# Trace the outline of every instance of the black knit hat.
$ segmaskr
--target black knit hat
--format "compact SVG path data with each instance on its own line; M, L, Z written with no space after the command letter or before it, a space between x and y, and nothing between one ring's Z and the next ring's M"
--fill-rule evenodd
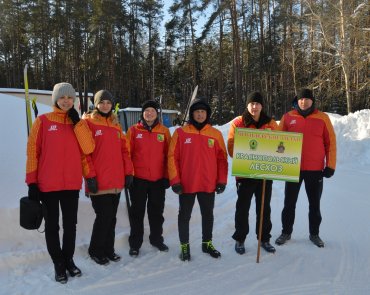
M152 100L149 100L145 101L142 105L142 113L146 110L144 109L151 107L155 109L158 114L159 106L159 105L156 101Z
M257 102L260 103L263 107L264 103L263 98L260 92L253 92L249 94L247 98L246 105L247 107L249 103Z
M97 107L97 106L100 102L104 100L108 100L111 101L112 105L114 104L114 99L112 94L107 90L99 90L94 96L94 106Z
M192 118L192 113L197 110L203 110L207 111L207 117L208 119L211 115L211 109L208 103L205 101L201 99L195 99L192 103L190 107L189 114Z
M314 103L315 99L313 95L312 90L305 88L303 88L298 92L297 97L298 100L302 98L308 98L312 100Z

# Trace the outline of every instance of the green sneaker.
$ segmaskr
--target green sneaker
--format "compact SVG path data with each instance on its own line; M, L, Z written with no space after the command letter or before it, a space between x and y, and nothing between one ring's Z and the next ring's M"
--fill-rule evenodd
M190 247L189 243L182 243L180 246L180 252L181 250L179 257L182 261L190 261L191 257L190 252Z
M221 253L215 249L213 245L211 240L209 241L202 242L202 250L204 253L208 253L211 257L215 258L219 258L221 255Z

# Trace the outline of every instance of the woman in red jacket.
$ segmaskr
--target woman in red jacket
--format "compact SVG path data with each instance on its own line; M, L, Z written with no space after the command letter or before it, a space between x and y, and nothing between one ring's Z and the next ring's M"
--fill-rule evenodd
M263 184L263 180L257 179L236 177L236 182L238 198L236 203L235 220L235 231L232 237L236 241L235 246L235 251L240 254L245 254L245 247L244 243L249 231L249 211L253 195L255 196L256 210L256 234L258 239ZM231 123L228 138L228 154L233 158L235 128L241 128L266 129L275 130L278 126L275 121L265 114L263 110L264 103L262 95L258 92L253 92L247 97L246 108L243 114L234 119ZM262 231L261 246L268 252L274 253L275 249L270 243L272 225L271 220L271 209L270 205L272 189L272 179L266 181Z
M215 198L215 191L218 194L224 192L227 181L228 164L225 144L221 132L210 125L211 110L208 104L200 99L195 99L190 108L189 115L190 119L187 125L181 128L176 129L171 140L168 158L168 166L171 186L174 192L179 195L179 207L178 224L181 247L180 259L184 261L191 259L189 240L189 223L196 196L201 210L202 220L202 251L216 258L221 256L220 252L215 249L212 242L213 223L214 219L213 213Z
M145 209L147 207L150 230L149 240L152 245L161 251L168 251L168 247L164 242L163 235L163 227L164 219L163 214L165 203L165 192L169 185L167 167L167 156L170 139L170 134L169 129L160 123L158 119L158 114L159 106L154 100L150 100L143 103L141 120L136 124L130 127L127 133L127 137L129 144L130 152L134 167L135 175L131 190L132 204L130 212L131 216L131 229L129 239L130 249L129 254L135 257L139 254L139 250L143 242Z
M82 183L83 171L85 177L90 178L94 176L94 172L90 170L84 155L91 153L94 148L94 142L86 122L80 119L78 113L73 107L76 96L75 91L71 84L62 82L55 85L52 93L53 111L38 117L33 124L27 145L26 183L29 187L29 198L42 201L43 205L45 222L45 237L48 251L54 264L55 272L55 280L61 283L67 283L66 269L71 276L81 276L81 270L75 265L73 258L75 247L77 217L79 193ZM63 216L63 246L60 245L59 230L59 212L60 208Z
M87 186L87 192L90 196L96 216L94 224L88 252L91 258L98 264L105 265L112 261L118 261L122 258L114 251L116 216L122 189L131 185L133 176L133 169L127 146L126 139L121 127L116 116L112 111L113 107L113 96L108 90L99 90L94 97L94 104L95 108L91 114L84 116L93 135L95 142L95 148L91 155L92 164L96 173L95 186L97 191L91 191Z

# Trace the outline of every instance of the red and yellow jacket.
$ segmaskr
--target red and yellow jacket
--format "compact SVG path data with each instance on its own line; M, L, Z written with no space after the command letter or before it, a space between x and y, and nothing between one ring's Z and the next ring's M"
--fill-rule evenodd
M67 190L80 190L82 183L82 176L89 177L93 177L94 173L89 166L85 154L91 153L95 146L89 129L86 123L81 119L74 128L72 122L65 111L54 107L54 111L37 117L33 125L28 139L27 148L26 179L26 184L37 183L40 191L45 192Z
M114 193L120 192L125 187L125 175L133 175L133 168L128 149L126 138L118 121L113 117L104 117L94 111L92 114L86 115L84 117L88 124L95 142L95 148L91 154L91 160L96 174L96 178L99 190L97 194ZM87 186L85 189L88 192Z
M253 124L246 127L243 121L243 120L242 116L239 116L232 120L230 127L228 135L227 146L228 153L230 157L233 157L234 145L235 128L250 128L255 129L257 128ZM275 120L271 119L268 123L262 125L259 129L277 130L278 126Z
M169 129L163 125L159 123L150 131L146 129L141 122L140 122L135 125L130 127L127 133L127 137L130 153L134 168L134 173L135 177L151 181L156 181L163 178L168 178L167 165L167 157L170 140L171 138Z
M334 130L328 115L316 109L312 113L305 118L296 110L290 111L283 116L280 122L278 129L282 131L296 132L303 133L303 139L301 161L301 170L315 171L323 170L325 166L335 169L336 167L336 138Z
M183 127L176 129L171 140L168 156L168 167L170 183L172 185L177 183L181 183L184 193L209 192L214 192L217 183L227 184L228 163L225 144L221 132L215 128L208 124L203 129L199 131L192 124L188 124Z

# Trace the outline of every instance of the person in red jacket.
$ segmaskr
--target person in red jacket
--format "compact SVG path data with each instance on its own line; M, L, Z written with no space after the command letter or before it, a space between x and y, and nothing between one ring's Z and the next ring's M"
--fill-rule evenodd
M77 217L79 193L82 183L82 177L91 178L95 176L93 170L90 170L85 155L91 153L94 148L94 142L90 131L86 123L79 116L73 106L77 95L71 84L63 82L54 85L52 94L53 112L48 113L37 117L33 125L28 139L27 148L26 181L29 187L29 199L42 200L45 222L45 238L48 251L54 264L56 282L66 283L68 279L66 273L66 269L71 276L81 276L81 271L75 264L73 258L75 247ZM63 245L61 246L59 235L59 212L60 208L62 213L63 227Z
M236 177L236 183L238 198L236 203L235 220L235 231L232 237L236 241L235 246L235 251L240 254L245 254L245 248L244 242L249 232L249 211L253 195L255 195L256 211L256 227L255 231L258 239L259 228L263 185L263 181L259 179L246 178ZM229 132L227 145L229 156L233 158L235 129L240 128L267 129L276 130L278 126L276 122L268 116L263 110L264 102L261 93L257 92L251 92L247 98L245 111L242 115L235 118L231 123ZM270 207L272 188L272 180L266 180L265 189L261 243L261 245L267 252L274 253L275 249L270 243L272 225L271 220L271 207Z
M311 90L305 88L300 90L293 102L294 109L283 115L279 125L279 130L303 133L303 140L301 157L300 178L298 183L286 182L285 187L285 194L284 207L281 214L282 222L282 232L275 242L278 245L285 244L287 240L290 240L294 225L296 204L302 182L304 181L309 204L309 238L317 247L324 247L324 243L319 236L319 229L322 219L320 208L320 202L323 189L323 177L329 178L334 175L336 164L336 138L334 130L328 115L317 110L315 106L315 99Z
M164 243L163 232L165 197L165 191L169 186L167 167L167 156L170 139L170 130L158 121L159 104L151 99L143 103L141 119L137 124L130 127L127 134L129 148L134 167L134 178L133 185L130 191L132 204L130 210L131 229L129 239L130 248L129 255L135 257L139 254L139 250L143 242L144 226L144 219L146 207L148 211L148 218L150 229L150 233L149 237L150 243L161 251L168 251L168 246Z
M97 177L87 181L87 187L86 192L90 197L96 216L94 223L89 247L88 251L91 258L98 264L105 265L112 261L116 262L121 259L120 255L116 254L114 248L115 236L116 218L121 192L124 187L130 187L132 183L133 166L129 154L126 138L123 132L116 115L112 112L114 99L111 93L107 90L99 90L94 97L94 103L95 109L89 114L84 116L93 135L95 142L95 148L91 154L91 160ZM93 191L88 188L92 186L92 182L95 188Z
M170 183L174 192L179 195L179 210L178 219L179 237L181 245L180 259L183 261L191 259L189 240L189 224L193 207L197 196L201 212L202 218L202 251L216 258L221 256L220 252L216 250L212 243L212 235L214 218L213 213L215 198L215 191L218 195L223 192L227 183L228 164L225 144L221 132L210 125L211 110L209 106L206 102L199 99L195 99L190 108L189 115L189 122L184 127L176 129L171 140L168 156L168 164Z

